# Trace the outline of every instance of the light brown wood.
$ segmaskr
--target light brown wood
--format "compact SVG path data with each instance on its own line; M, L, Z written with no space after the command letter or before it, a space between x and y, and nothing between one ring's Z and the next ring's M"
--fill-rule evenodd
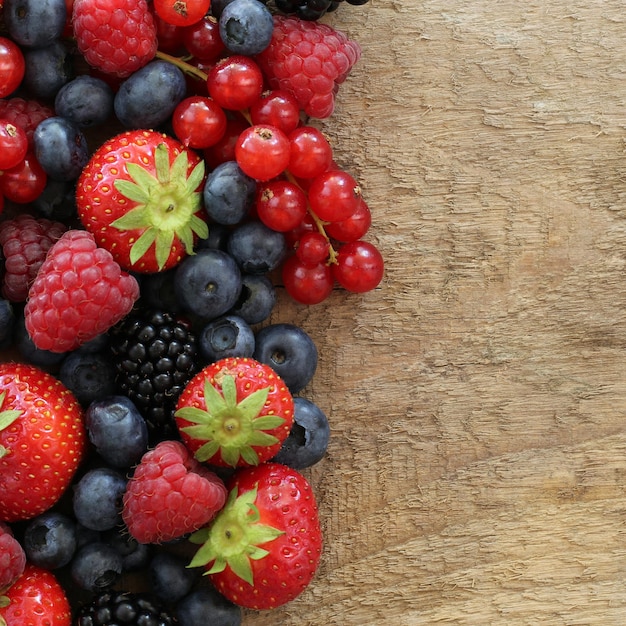
M342 6L328 21L362 43L364 55L339 93L336 114L321 125L333 142L338 161L358 177L375 218L369 238L380 246L386 260L386 277L378 290L360 297L337 291L327 304L309 308L280 304L274 319L300 322L315 338L321 354L319 370L306 393L328 412L333 431L328 457L308 473L318 494L326 540L321 569L310 589L283 610L245 615L245 626L489 624L620 625L626 623L626 495L624 485L626 473L626 248L624 139L626 119L626 21L623 3L616 0L530 0L423 0L419 2L373 1L362 7Z

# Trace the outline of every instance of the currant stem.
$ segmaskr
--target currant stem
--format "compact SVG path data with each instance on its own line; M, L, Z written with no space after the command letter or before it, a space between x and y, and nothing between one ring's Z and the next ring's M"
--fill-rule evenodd
M166 61L174 65L180 69L185 73L196 77L197 78L206 82L208 75L198 68L188 63L182 58L176 57L161 51L157 50L155 57L165 61Z

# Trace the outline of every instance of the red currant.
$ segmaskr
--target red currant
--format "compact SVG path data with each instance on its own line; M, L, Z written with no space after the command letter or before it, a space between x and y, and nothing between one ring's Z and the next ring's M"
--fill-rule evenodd
M337 263L332 266L332 273L336 281L347 291L358 293L370 291L376 287L383 278L384 270L384 264L382 256L378 249L371 243L361 240L344 244L337 253Z
M327 222L342 221L349 218L357 209L361 196L361 191L359 185L351 175L342 170L329 170L314 178L308 190L309 203L314 213L322 220Z
M296 184L282 180L276 180L261 184L257 188L256 209L259 219L268 227L279 232L285 232L297 228L307 214L307 199L305 194Z
M261 96L263 89L263 75L258 65L252 58L241 55L233 55L218 61L210 71L207 78L207 89L210 96L223 108L229 110L242 110L247 109Z
M168 54L176 56L182 56L185 52L185 47L183 41L183 33L182 28L166 21L157 14L154 17L155 26L156 26L159 50Z
M183 28L182 31L183 42L187 52L197 59L204 61L215 61L225 50L225 46L219 34L219 23L215 17L211 16L206 16L193 25Z
M14 92L20 85L24 76L25 70L25 60L23 54L17 44L5 37L0 37L0 98L4 98Z
M28 148L28 137L25 131L20 127L4 119L0 121L0 170L4 170L9 169L17 165L25 158Z
M279 128L288 135L297 128L300 123L300 111L298 103L294 96L289 92L281 90L273 90L264 94L254 103L250 106L250 116L253 124L259 124L270 125Z
M289 136L291 147L291 154L288 168L291 174L299 178L314 178L327 170L331 163L333 157L331 145L321 131L311 126L301 126L292 132Z
M319 232L306 233L302 236L296 249L296 255L305 266L314 267L319 264L327 262L330 250L330 243L327 238Z
M310 213L308 211L300 224L293 229L285 233L285 240L288 247L291 248L296 249L300 240L306 233L318 231L318 227Z
M325 225L325 230L327 235L340 242L345 243L361 239L368 231L371 225L372 219L370 209L362 197L356 210L350 217L345 220L334 222L330 222Z
M330 267L324 263L310 267L305 264L294 254L284 262L282 270L283 283L288 294L296 301L302 304L311 305L320 303L329 297L333 290L334 282Z
M211 2L210 0L153 0L154 8L158 16L165 21L176 26L189 26L199 21L205 16L209 9Z
M290 145L288 137L280 130L272 126L255 125L249 127L242 132L235 146L235 157L240 168L249 176L259 181L267 181L280 175L288 166L290 154Z
M216 144L223 136L226 130L227 122L226 114L211 98L199 96L191 96L182 100L175 109L172 116L172 127L178 139L186 146L196 149L204 149Z
M45 188L47 183L47 175L37 160L33 151L29 150L24 159L17 165L0 173L0 192L10 201L20 204L24 204L32 202L39 197Z

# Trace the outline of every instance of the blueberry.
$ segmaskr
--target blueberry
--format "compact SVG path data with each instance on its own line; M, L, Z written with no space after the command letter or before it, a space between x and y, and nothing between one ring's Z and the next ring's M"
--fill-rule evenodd
M87 75L80 75L67 83L57 92L54 103L54 109L57 115L65 118L75 124L80 128L87 128L100 125L107 121L113 113L113 105L114 95L110 86L104 81L98 78Z
M24 530L23 545L29 562L46 569L55 569L67 565L73 557L77 546L76 525L75 521L69 516L57 511L48 511L31 520Z
M70 223L77 216L76 201L76 191L74 181L64 181L48 178L44 190L33 202L33 206L42 216L55 221L66 223Z
M233 0L223 10L219 18L219 28L221 39L228 50L236 54L251 56L261 53L269 44L271 40L274 26L272 13L263 3L256 0Z
M10 36L15 42L24 47L41 47L49 45L62 36L65 27L67 16L66 4L65 0L5 0L3 14L5 25Z
M56 41L44 47L24 50L25 72L22 85L34 99L53 100L61 87L74 77L71 54L66 46L60 41Z
M68 354L61 364L58 375L61 381L72 391L79 402L86 407L92 402L103 398L114 393L116 388L115 376L116 372L114 365L102 353L79 349Z
M127 484L127 480L123 474L111 468L102 467L92 469L82 476L74 486L72 503L74 515L78 522L90 529L104 531L111 529L122 523L121 513L122 507L122 500Z
M0 298L0 348L5 348L13 341L13 333L15 326L15 315L12 303L5 299Z
M230 235L230 228L222 224L212 223L209 227L209 236L205 239L199 239L197 246L198 249L207 248L216 249L226 251L228 238Z
M168 604L174 604L189 593L199 577L199 570L187 567L188 559L170 552L160 551L155 554L149 564L148 569L151 591L164 602Z
M242 221L249 211L254 201L257 187L256 181L244 173L235 161L227 161L217 166L207 177L203 192L205 210L213 222L224 225L235 225Z
M121 555L111 546L103 542L87 543L79 549L72 560L70 567L71 576L74 583L84 590L94 592L110 588L120 579L123 569Z
M96 451L107 464L115 468L128 468L138 463L148 447L148 428L145 420L135 405L128 397L119 395L112 395L105 398L92 402L88 407L85 413L85 422L89 439L94 446Z
M296 393L305 387L312 378L317 368L318 356L318 350L312 338L301 327L288 323L277 323L266 326L257 331L255 338L255 351L253 357L257 360L270 366L277 372L292 393Z
M138 571L147 568L152 555L152 546L149 544L141 544L137 540L130 536L125 528L121 529L116 528L106 531L103 535L102 540L106 543L111 546L121 555L123 572Z
M242 287L240 295L237 301L229 313L240 317L250 325L258 324L266 320L270 315L275 305L277 299L275 287L269 278L264 275L258 275L242 274Z
M321 460L325 454L328 446L330 435L330 426L326 415L314 402L297 396L294 400L294 423L289 435L276 455L273 460L298 470L312 466Z
M164 123L171 115L175 108L186 95L186 81L183 73L179 68L168 62L160 60L154 60L135 72L121 84L114 98L114 112L120 122L127 128L155 128Z
M278 267L286 255L287 247L284 234L271 229L258 220L253 220L239 225L234 229L229 238L227 249L229 253L236 261L242 272L252 274L262 274L270 272Z
M232 257L224 251L210 249L201 249L194 255L186 257L179 265L176 270L175 285L176 294L184 309L208 321L224 314L232 308L239 296L241 289L241 273Z
M205 626L209 624L213 626L240 626L242 622L242 612L241 608L232 603L211 586L203 586L194 590L177 603L175 611L179 626Z
M222 358L231 357L251 357L254 351L255 342L254 333L251 328L242 318L232 315L226 315L211 321L202 328L199 338L201 353L208 362L214 362Z

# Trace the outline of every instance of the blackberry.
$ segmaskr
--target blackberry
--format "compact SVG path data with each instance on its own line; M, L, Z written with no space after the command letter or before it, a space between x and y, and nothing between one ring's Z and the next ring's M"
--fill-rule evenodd
M111 591L97 594L90 603L83 606L76 615L75 626L172 626L176 623L173 617L168 613L147 594Z
M129 397L146 421L152 444L162 439L177 438L177 431L173 415L178 397L188 382L199 370L198 344L196 336L186 320L161 310L144 310L138 309L111 329L111 349L117 373L116 382L120 393Z

